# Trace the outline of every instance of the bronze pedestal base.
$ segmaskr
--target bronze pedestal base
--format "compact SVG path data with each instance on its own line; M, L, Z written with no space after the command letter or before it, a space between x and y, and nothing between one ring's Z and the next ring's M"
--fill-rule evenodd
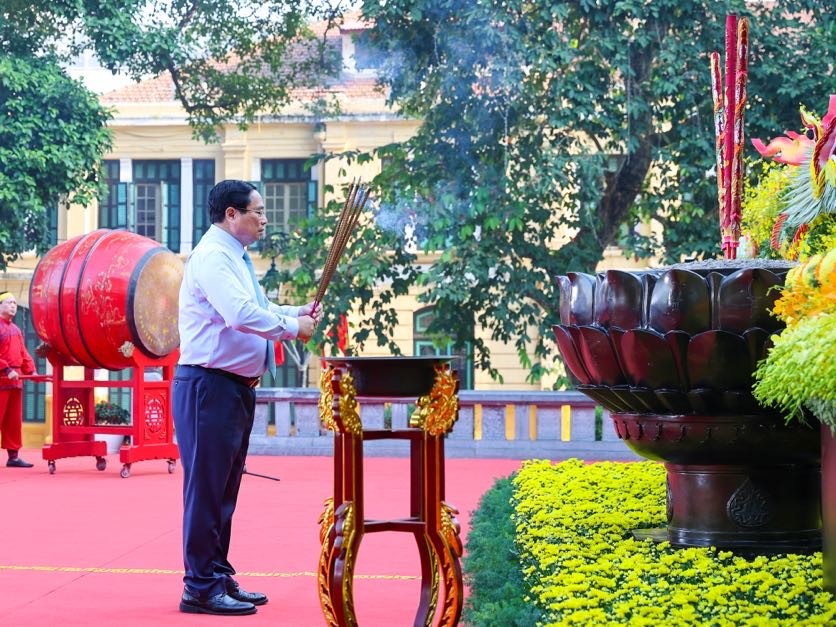
M674 546L713 546L727 550L759 553L811 552L821 548L820 509L820 475L818 467L801 465L755 466L714 465L706 466L667 464L667 537Z
M666 540L679 547L713 547L749 554L766 554L815 551L821 548L821 485L819 431L804 425L785 425L783 417L763 415L662 415L617 413L612 416L618 434L630 448L644 457L665 462L667 473L667 525L665 531L637 531L637 536Z

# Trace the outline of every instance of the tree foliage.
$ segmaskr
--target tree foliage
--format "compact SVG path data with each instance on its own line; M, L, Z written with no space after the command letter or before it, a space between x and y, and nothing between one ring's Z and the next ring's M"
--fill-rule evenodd
M338 352L338 328L342 314L352 311L358 321L352 331L352 351L370 341L394 354L402 352L395 340L399 319L393 300L407 294L419 277L416 255L405 240L403 225L386 225L378 214L372 220L372 212L366 212L359 220L351 235L342 259L326 293L324 303L325 319L310 343L311 348L319 345L332 355ZM316 291L320 278L316 270L324 267L343 202L332 199L314 215L301 222L293 232L277 234L263 254L280 256L284 261L272 284L286 290L280 297L284 302L306 302ZM327 185L326 192L345 196L343 192ZM368 161L368 155L362 155L359 161Z
M342 10L342 2L301 3L290 0L169 0L163 3L144 0L110 0L104 3L92 0L82 16L85 32L104 66L113 70L124 69L136 79L168 72L173 79L176 97L184 108L195 135L206 140L215 140L220 126L233 119L242 128L247 128L257 116L279 112L289 101L293 87L321 87L323 77L334 71L338 58L336 52L316 37L308 26L314 21L333 22Z
M68 198L85 205L97 194L96 169L102 155L110 146L110 135L105 127L109 114L98 102L95 95L67 76L53 57L4 57L0 58L0 270L4 270L23 251L35 248L42 252L48 245L48 212L55 211L59 201Z
M431 329L441 343L451 340L462 347L475 323L491 339L514 344L521 363L537 379L545 356L556 353L549 327L557 321L558 296L553 277L571 271L593 271L607 245L619 245L629 253L672 260L718 255L720 242L714 164L714 141L708 53L723 50L725 14L732 11L751 17L747 137L770 136L782 127L797 128L799 103L819 111L835 89L831 60L836 52L836 33L831 3L823 0L790 0L776 4L685 0L555 1L505 0L365 0L362 11L375 22L371 39L381 52L384 84L405 115L423 120L420 130L410 141L378 150L388 166L375 182L381 202L377 218L414 225L422 247L440 253L438 260L415 278L425 302L433 304L437 315ZM474 340L477 364L499 378L483 337ZM665 229L660 239L646 238L634 228L653 219Z
M0 9L0 193L2 224L0 228L0 269L25 249L42 248L47 239L47 211L64 196L84 205L95 195L95 180L101 157L110 145L105 127L109 116L89 91L69 78L62 65L83 49L92 48L105 68L139 79L168 72L196 137L209 141L218 139L222 125L231 121L245 129L258 115L276 112L288 103L294 86L322 85L322 77L333 71L336 53L310 31L308 25L315 19L330 24L343 9L342 2L303 3L287 0L54 0L40 4L25 0L4 0Z

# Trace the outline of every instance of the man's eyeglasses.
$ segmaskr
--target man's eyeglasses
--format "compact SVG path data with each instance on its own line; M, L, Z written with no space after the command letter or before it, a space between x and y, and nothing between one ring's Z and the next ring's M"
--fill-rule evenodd
M263 209L259 209L239 208L235 208L239 211L244 212L251 212L256 214L259 218L265 216L265 210Z

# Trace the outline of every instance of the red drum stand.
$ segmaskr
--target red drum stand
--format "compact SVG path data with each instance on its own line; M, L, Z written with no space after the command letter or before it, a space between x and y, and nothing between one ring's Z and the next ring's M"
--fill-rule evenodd
M462 547L456 509L444 501L444 437L458 418L458 379L444 358L415 357L379 358L327 358L328 366L321 378L320 417L324 425L335 432L334 464L334 496L326 501L320 529L321 550L318 572L319 598L328 626L353 627L357 625L353 595L353 576L360 543L365 533L389 531L412 533L416 542L421 564L421 593L413 626L430 626L439 614L438 625L453 626L459 622L463 604L463 586L460 562ZM402 520L368 520L364 516L363 467L363 441L388 440L408 440L410 448L410 515ZM416 409L406 429L363 429L357 399L364 396L391 398L417 397Z
M171 412L171 383L179 352L175 351L164 358L153 359L135 350L132 356L133 363L131 379L121 381L94 379L94 370L85 366L82 380L69 380L65 378L65 363L60 353L52 351L46 355L53 367L52 444L43 446L43 459L47 461L50 475L56 473L56 459L83 456L95 456L97 470L103 471L106 467L106 442L93 439L95 434L115 434L131 437L131 444L122 446L119 452L122 468L120 473L123 478L129 478L131 466L134 462L155 459L167 459L169 473L173 473L179 454L177 446L173 441L173 422ZM132 425L96 425L94 388L130 388L132 392ZM145 380L145 368L162 368L162 378L157 380Z

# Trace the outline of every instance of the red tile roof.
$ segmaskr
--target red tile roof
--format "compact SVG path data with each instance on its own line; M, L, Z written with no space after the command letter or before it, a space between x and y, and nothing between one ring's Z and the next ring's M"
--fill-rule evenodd
M313 100L325 94L329 94L351 98L374 99L385 99L385 93L377 84L376 76L367 74L343 73L338 78L329 80L326 85L318 88L300 88L293 90L293 99L297 101ZM122 103L158 103L173 102L175 98L174 82L168 73L101 94L102 102L116 105ZM352 13L345 16L338 30L330 29L325 39L333 51L339 53L341 46L341 38L369 27L370 23L359 19L359 13ZM304 45L291 47L290 56L292 60L299 61L311 55L310 48ZM325 34L324 22L311 25L311 29L317 37ZM235 58L218 65L233 71L236 66Z
M101 100L106 103L116 105L122 103L160 103L175 101L174 85L170 76L166 74L102 94ZM325 93L329 94L342 95L348 98L385 99L385 91L378 86L376 78L368 76L349 76L320 88L300 88L293 90L294 100L313 100Z
M149 102L166 102L174 100L174 84L170 75L166 74L122 87L103 94L100 98L103 102L110 103Z

